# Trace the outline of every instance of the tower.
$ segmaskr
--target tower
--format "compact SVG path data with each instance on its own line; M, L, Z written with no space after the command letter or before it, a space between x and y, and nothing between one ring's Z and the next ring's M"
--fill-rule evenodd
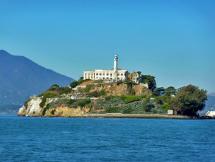
M119 55L115 54L114 59L114 68L113 69L114 73L113 77L114 75L113 80L117 82L118 80L118 59L119 61L118 56Z
M119 55L115 54L114 59L114 71L117 71L118 69L118 56Z

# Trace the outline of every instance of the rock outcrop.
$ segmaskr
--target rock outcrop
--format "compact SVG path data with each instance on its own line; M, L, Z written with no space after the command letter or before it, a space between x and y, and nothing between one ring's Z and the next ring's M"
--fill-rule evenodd
M42 116L42 111L43 111L40 105L40 104L42 101L41 97L32 97L32 99L31 97L29 101L28 101L19 109L18 114L18 115L23 116Z
M41 108L42 97L33 97L28 101L27 101L25 105L24 105L19 109L18 114L20 116L30 116L37 117L41 116L52 117L68 117L81 116L90 111L90 108L86 107L80 108L81 107L73 108L69 107L61 105L62 106L52 108L42 107ZM50 99L44 104L46 105L49 103L53 102L56 99Z

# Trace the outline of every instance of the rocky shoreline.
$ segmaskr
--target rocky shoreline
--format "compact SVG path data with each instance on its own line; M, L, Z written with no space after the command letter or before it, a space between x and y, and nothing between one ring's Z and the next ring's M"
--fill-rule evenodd
M167 119L193 119L190 117L186 116L174 115L158 114L129 114L113 113L107 113L105 114L84 114L83 116L79 116L79 117L86 118L158 118L162 119L160 118Z
M68 115L44 115L46 116L39 115L35 116L31 116L20 114L18 114L18 116L33 117L55 117L72 118L139 118L158 119L194 119L188 116L176 115L157 114L130 114L112 113L99 114L91 113L81 113L73 114L75 113Z

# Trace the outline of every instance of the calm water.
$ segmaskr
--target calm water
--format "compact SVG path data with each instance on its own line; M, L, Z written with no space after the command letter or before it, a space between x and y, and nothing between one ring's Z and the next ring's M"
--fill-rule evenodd
M11 117L0 117L0 161L75 161L159 161L215 161L215 120L178 120L156 119L80 119L58 118L33 118Z

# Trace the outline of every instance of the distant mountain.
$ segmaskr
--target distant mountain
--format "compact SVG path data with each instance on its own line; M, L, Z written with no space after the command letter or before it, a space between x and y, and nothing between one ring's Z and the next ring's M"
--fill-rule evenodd
M58 84L64 86L70 83L73 79L55 72L51 70L45 68L37 64L25 57L21 56L14 56L3 50L0 50L0 105L21 105L29 96L38 94L45 90L53 84Z
M215 111L215 96L210 95L209 94L208 99L206 103L206 108L209 109L213 107Z
M200 115L204 115L207 111L211 110L215 110L215 96L211 94L208 95L208 100L206 102L205 108L203 110L199 112Z
M22 105L0 105L0 116L5 115L16 115L18 110L21 106Z

